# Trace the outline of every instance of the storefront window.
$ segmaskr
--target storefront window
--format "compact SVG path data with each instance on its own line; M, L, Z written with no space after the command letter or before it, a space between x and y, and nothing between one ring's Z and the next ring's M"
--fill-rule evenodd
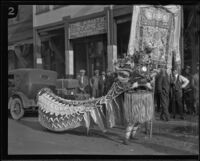
M123 23L117 24L117 46L118 52L117 50L118 56L119 58L123 57L124 53L127 53L128 46L130 33L131 21L128 21Z
M14 50L9 50L8 53L8 71L12 70L16 68L16 58Z
M43 65L43 69L52 70L57 72L58 76L58 78L64 78L65 76L65 51L64 36L64 30L62 29L58 29L60 30L56 30L48 32L49 36L53 31L54 35L56 33L57 35L47 38L46 40L42 42L41 52Z
M75 75L77 75L79 73L80 69L84 69L87 71L87 75L91 78L94 73L94 70L98 69L98 70L102 71L106 71L107 65L107 54L106 50L107 46L105 37L104 35L102 36L96 36L88 38L84 38L78 39L73 41L73 46L75 61Z
M49 42L48 41L44 41L43 43L42 41L41 52L42 59L43 65L43 69L49 70L53 69L51 67L51 62L52 58L51 60L52 55L50 50L49 47Z
M88 43L88 47L89 61L89 69L91 74L93 74L96 69L100 70L101 71L105 71L106 69L106 57L105 46L104 41L100 40L98 41L96 41Z
M33 68L33 44L25 44L21 45L15 46L13 50L9 50L8 55L9 56L8 59L8 67L10 71L10 69L23 68Z

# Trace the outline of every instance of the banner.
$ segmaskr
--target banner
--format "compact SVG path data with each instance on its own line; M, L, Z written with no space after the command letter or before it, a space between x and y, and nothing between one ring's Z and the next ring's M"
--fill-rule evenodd
M176 62L179 64L181 60L179 45L180 38L181 22L181 7L174 5L163 6L143 5L137 5L133 7L133 11L130 36L128 48L128 54L133 55L137 51L143 50L145 46L149 46L153 48L152 57L153 61L157 64L166 64L168 69L171 69L172 63L172 51L176 51Z

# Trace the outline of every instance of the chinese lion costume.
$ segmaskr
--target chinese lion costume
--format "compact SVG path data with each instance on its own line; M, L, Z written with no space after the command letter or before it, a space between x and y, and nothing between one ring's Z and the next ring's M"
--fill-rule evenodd
M108 127L113 127L116 123L116 117L115 113L119 108L116 99L120 94L124 93L125 97L123 103L123 108L126 125L126 131L125 142L130 138L131 134L134 136L140 124L147 122L152 121L154 114L153 87L154 78L158 73L160 68L165 68L170 71L171 67L172 50L177 50L177 41L176 43L178 30L177 20L172 13L173 6L167 9L163 7L147 6L140 7L138 6L134 6L133 13L131 33L129 42L129 46L127 54L124 58L116 60L113 64L115 72L117 73L117 79L113 84L111 88L106 95L99 98L84 100L70 100L64 99L56 95L50 90L46 88L39 91L37 98L37 102L39 107L39 121L42 126L52 131L64 131L76 128L81 126L85 126L89 132L91 119L96 123L103 132L105 132L104 120L107 119ZM102 108L104 104L106 108L106 118L102 114ZM116 105L112 105L114 101Z

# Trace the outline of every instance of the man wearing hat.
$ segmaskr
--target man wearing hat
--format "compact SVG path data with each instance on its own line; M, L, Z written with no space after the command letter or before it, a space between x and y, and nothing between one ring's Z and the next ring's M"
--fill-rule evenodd
M109 70L107 70L106 75L105 89L105 93L106 93L111 89L113 82L114 84L115 78L115 77L113 73Z
M79 78L77 78L79 82L79 92L82 93L88 93L88 87L89 81L88 83L88 78L89 77L85 76L86 71L83 69L81 69L80 72L80 76L77 77Z
M194 93L194 101L195 113L198 114L199 114L199 63L197 63L197 70L195 74L193 75L192 84L193 89Z
M106 80L105 72L103 70L102 72L99 80L99 84L100 96L102 96L106 94L105 92L106 92L105 88Z
M94 74L95 72L95 74L90 80L90 84L92 91L92 97L96 98L99 97L99 81L100 77L99 74L99 70L95 70Z
M177 113L177 109L178 110L180 117L180 119L184 120L185 119L183 113L182 96L182 89L183 89L188 85L189 81L187 78L179 74L178 73L177 65L175 64L172 69L172 78L171 82L172 88L172 113L174 120L175 118Z
M186 112L188 112L190 114L194 113L194 110L192 102L193 97L192 94L192 89L191 85L192 79L192 75L190 74L191 72L191 68L190 66L186 66L184 71L183 76L187 78L190 82L183 90L183 104L185 108L184 108Z

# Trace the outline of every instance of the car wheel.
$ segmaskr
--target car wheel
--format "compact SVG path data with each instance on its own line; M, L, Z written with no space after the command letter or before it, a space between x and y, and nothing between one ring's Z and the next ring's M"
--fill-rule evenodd
M22 102L19 98L13 98L10 109L10 113L12 117L14 120L18 120L23 117L24 113L24 110Z

